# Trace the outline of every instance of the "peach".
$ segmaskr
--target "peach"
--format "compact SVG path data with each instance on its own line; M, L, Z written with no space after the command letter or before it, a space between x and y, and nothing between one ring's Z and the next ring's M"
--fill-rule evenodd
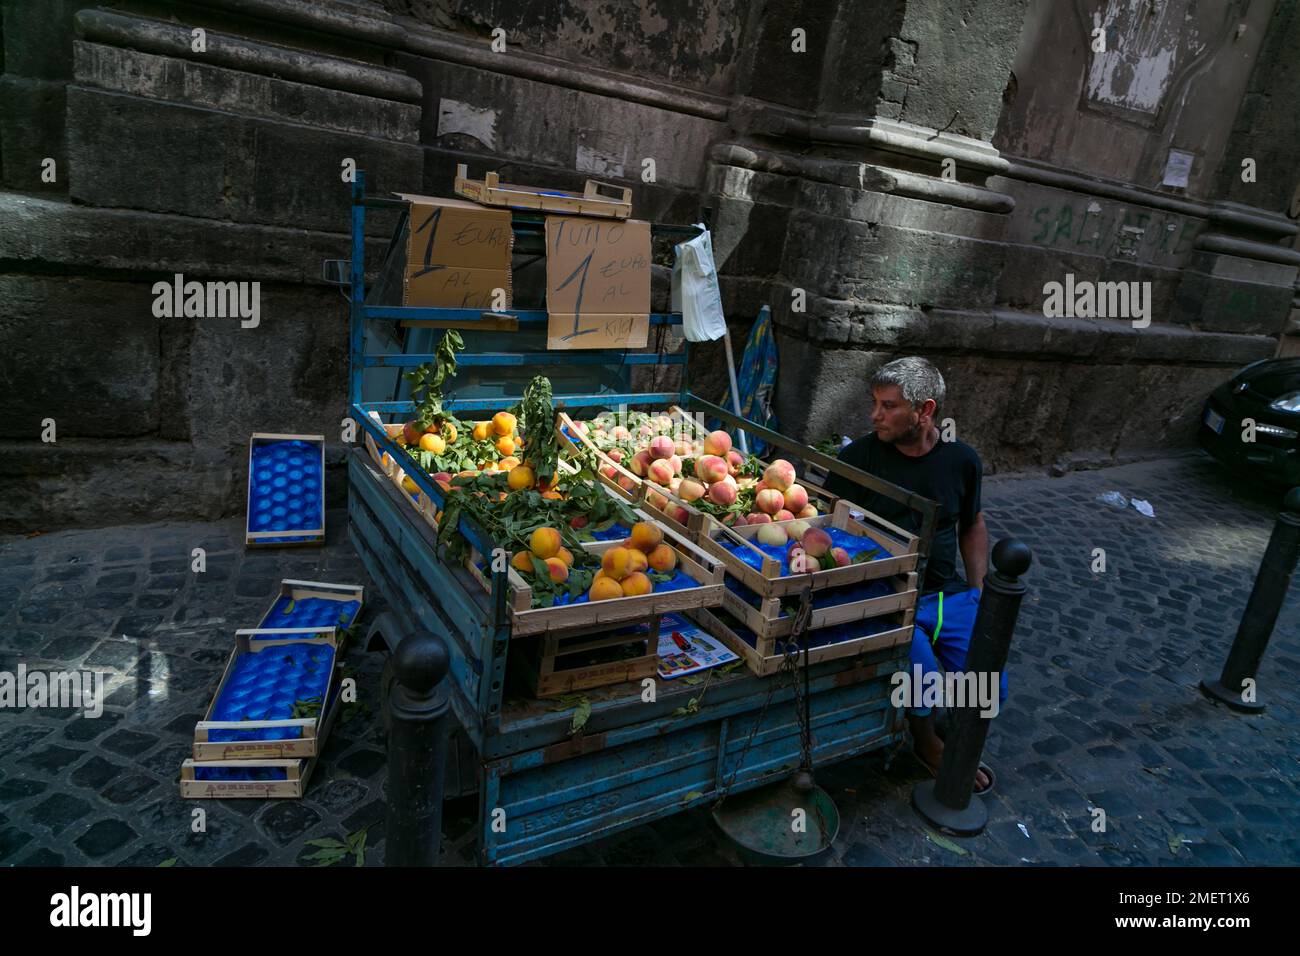
M403 427L402 435L405 439L407 444L412 446L417 445L424 433L424 430L417 421L412 420L407 422Z
M618 463L622 463L623 454L621 450L616 448L610 450L607 454L611 461Z
M548 573L552 581L559 582L567 581L568 575L568 566L560 557L552 557L545 560Z
M584 528L590 522L586 515L579 515L572 518L569 523L571 528L578 529Z
M782 509L773 516L773 520L777 522L794 520L795 515L786 509Z
M589 429L588 422L579 421L574 423L574 429L579 434L586 434Z
M786 556L787 560L791 559L797 554L803 554L805 553L801 543L797 540L793 539L789 541L787 549Z
M756 493L767 489L771 487L764 481L760 479L753 484L753 488Z
M632 458L629 466L631 471L639 477L645 477L648 471L651 459L648 451L643 450L636 453Z
M757 540L762 544L772 546L779 546L785 544L788 539L786 532L780 525L772 523L768 523L760 526L756 536Z
M602 568L607 576L617 581L623 580L630 573L632 558L629 548L617 546L604 552L602 559Z
M530 551L520 551L515 553L511 560L511 566L523 573L534 574L534 567L532 561L532 555Z
M759 510L770 515L774 515L784 508L784 498L780 491L771 488L767 488L757 492L755 503Z
M678 439L674 444L675 453L683 458L694 457L695 452L691 443L683 439Z
M729 470L726 461L716 456L706 455L695 460L695 471L697 476L708 484L720 481L729 475Z
M450 483L453 476L449 473L444 471L441 471L436 473L432 476L435 481L441 483L445 482Z
M683 481L683 478L679 476L674 476L670 481L669 486L669 490L675 495L679 493L680 487Z
M803 535L810 527L805 520L796 520L786 526L786 530L791 539L795 541L801 540Z
M737 512L728 512L722 519L723 524L730 527L748 524L745 516Z
M669 438L662 436L651 439L649 447L649 454L652 459L666 459L670 458L674 455L675 449L673 441Z
M599 474L610 479L616 479L619 474L618 470L612 465L602 465L599 469Z
M621 442L630 440L631 436L629 430L625 427L620 425L613 428L609 433L610 438L614 441Z
M813 518L818 516L818 512L815 506L809 504L796 514L796 518L806 519Z
M638 435L642 437L650 437L654 435L654 430L648 425L641 425L638 430Z
M799 553L790 559L789 564L790 573L795 574L808 573L820 570L820 565L817 559L807 553Z
M536 557L543 559L555 557L563 543L558 529L547 527L542 527L535 530L530 537L529 545L532 552Z
M735 478L729 474L721 478L721 482L729 485L733 488L739 490L739 485Z
M826 532L819 528L810 528L800 539L806 552L814 558L819 558L830 551L832 545L832 539Z
M637 573L644 572L648 566L648 559L646 554L639 549L629 548L630 559L629 562L629 576Z
M516 491L531 488L536 482L533 470L525 465L518 465L509 471L507 479L509 488Z
M674 473L678 475L682 475L683 463L682 458L674 453L668 460L673 469Z
M605 575L594 579L588 594L589 600L594 601L623 597L623 589L619 582Z
M658 459L651 462L646 476L651 480L659 484L667 486L674 476L671 466L666 459Z
M660 528L648 522L638 522L633 525L630 537L631 546L647 554L655 549L663 540L663 533Z
M621 583L621 591L624 596L636 596L650 594L653 590L653 585L651 581L643 572L637 571L627 576Z
M803 509L809 502L807 490L803 486L796 484L792 484L784 491L784 495L786 506L791 511L796 513Z
M669 573L675 569L677 561L676 553L669 545L661 543L648 553L647 558L649 566L656 571L663 573Z
M709 433L703 442L703 450L706 455L725 457L732 447L732 441L730 435L724 431L718 430Z
M852 564L852 560L846 549L839 547L835 547L831 549L830 554L834 559L837 566L842 567Z
M777 459L770 464L764 472L763 478L767 485L783 492L795 483L796 477L795 469L791 463L782 459Z
M751 525L767 523L772 520L770 514L760 513L752 513L747 516L747 523Z
M735 502L737 493L734 487L723 482L719 481L709 486L708 493L708 500L717 505L725 507L729 506Z
M617 481L619 487L628 492L634 492L638 486L638 483L636 479L625 474L619 474Z
M688 525L691 517L690 512L683 506L677 505L669 509L665 509L665 513L670 516L673 520L682 525Z
M652 490L648 490L645 499L650 506L658 510L663 510L667 503L668 499L664 496Z
M739 451L732 450L727 452L725 457L728 463L729 471L732 476L738 476L742 467L744 466L744 458Z
M677 491L678 496L684 501L689 502L695 501L703 497L706 492L705 486L698 481L688 478L682 480Z

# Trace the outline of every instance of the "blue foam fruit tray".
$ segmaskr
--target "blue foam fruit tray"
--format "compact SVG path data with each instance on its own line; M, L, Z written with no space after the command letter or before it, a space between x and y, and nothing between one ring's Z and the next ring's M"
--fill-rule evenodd
M251 450L248 528L249 532L312 530L323 528L322 495L323 480L320 447L314 443L302 440L255 441ZM292 543L318 540L318 536L310 536L263 539L271 543Z
M322 643L293 642L243 654L236 661L212 708L211 721L263 721L292 719L296 701L314 698L324 700L334 665L334 648ZM247 730L211 730L208 739L216 743L293 739L300 735L296 728L263 728Z
M857 535L838 529L828 527L821 529L828 533L832 541L832 547L843 547L852 557L864 552L870 552L867 561L876 561L893 557L890 553L869 536ZM716 542L743 562L756 570L761 569L762 557L752 549L727 539ZM771 558L780 562L782 575L790 574L786 555L788 544L775 546L762 544L755 539L749 539L753 546Z
M288 595L281 595L257 627L266 628L337 627L344 630L354 622L360 607L360 602L355 600L342 601L316 597L294 599Z

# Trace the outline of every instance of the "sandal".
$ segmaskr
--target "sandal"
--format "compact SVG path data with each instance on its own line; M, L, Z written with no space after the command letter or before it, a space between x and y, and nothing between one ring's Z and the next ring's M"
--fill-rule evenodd
M994 791L996 784L996 775L990 766L981 761L978 768L988 776L989 784L981 790L977 787L973 788L972 793L979 796L987 796ZM936 780L938 776L938 771L930 766L914 749L912 755Z

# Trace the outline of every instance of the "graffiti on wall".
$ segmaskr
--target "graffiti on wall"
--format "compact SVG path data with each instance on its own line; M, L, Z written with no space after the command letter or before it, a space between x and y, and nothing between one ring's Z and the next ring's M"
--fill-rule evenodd
M1106 208L1095 200L1078 200L1042 204L1033 209L1028 223L1020 223L1018 231L1028 231L1021 239L1036 245L1109 257L1129 258L1145 263L1176 262L1191 250L1200 222L1187 217L1154 211Z

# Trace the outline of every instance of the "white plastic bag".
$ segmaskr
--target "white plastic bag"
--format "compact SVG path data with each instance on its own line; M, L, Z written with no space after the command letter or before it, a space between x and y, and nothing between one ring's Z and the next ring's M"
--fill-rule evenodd
M703 231L695 238L678 244L675 248L676 255L671 284L671 309L682 313L684 334L687 340L695 342L717 340L727 332L721 301L720 292L709 231L701 224L695 224Z

